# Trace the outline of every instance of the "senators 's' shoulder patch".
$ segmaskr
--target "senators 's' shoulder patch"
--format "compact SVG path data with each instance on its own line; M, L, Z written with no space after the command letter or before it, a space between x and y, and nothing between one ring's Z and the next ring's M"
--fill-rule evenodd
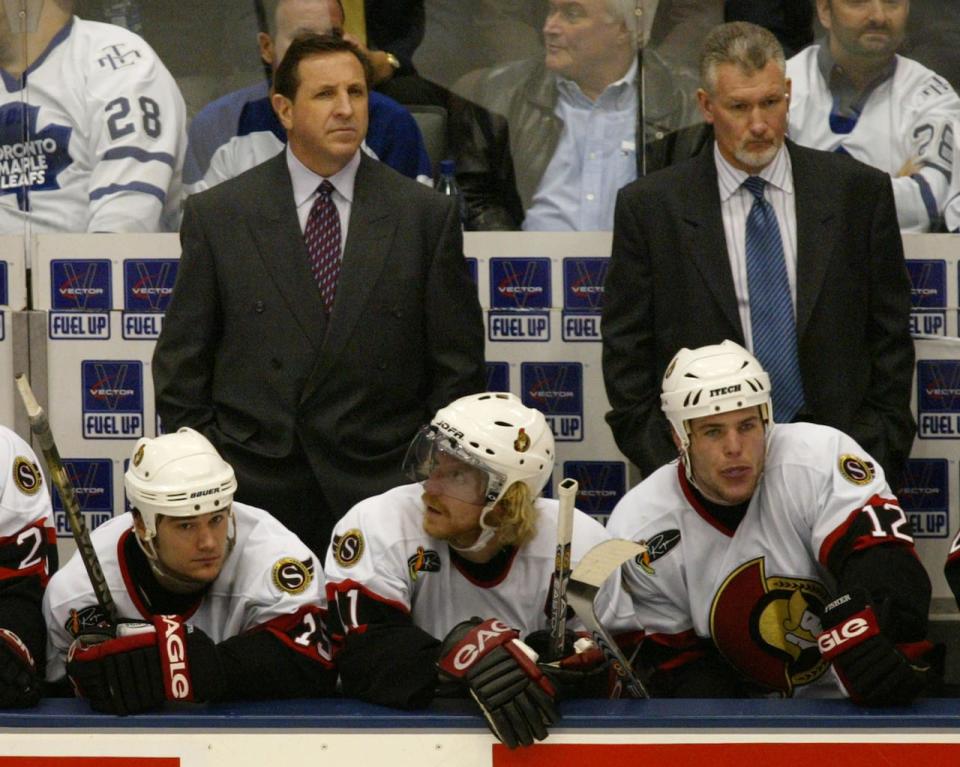
M292 557L285 557L280 559L273 565L272 572L273 582L280 590L293 595L301 594L308 588L313 579L314 567L312 558L302 561Z
M337 563L346 568L354 566L361 558L364 552L365 544L363 536L360 530L356 529L350 529L341 536L335 536L333 543L333 551L334 557Z
M854 455L848 454L844 454L839 457L838 468L841 475L852 484L860 486L868 484L873 481L876 473L875 468L872 462Z
M13 464L13 478L16 485L25 495L35 495L40 489L42 485L42 475L38 466L27 458L22 456L17 456Z

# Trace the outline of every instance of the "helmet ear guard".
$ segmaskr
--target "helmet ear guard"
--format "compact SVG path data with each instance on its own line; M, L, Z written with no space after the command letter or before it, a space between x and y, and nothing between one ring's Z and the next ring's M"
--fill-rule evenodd
M661 408L678 439L688 478L692 481L688 451L690 443L690 431L689 422L697 418L759 406L766 432L773 424L770 379L754 356L733 341L725 340L721 344L705 346L696 349L682 348L674 357L667 368L662 383Z

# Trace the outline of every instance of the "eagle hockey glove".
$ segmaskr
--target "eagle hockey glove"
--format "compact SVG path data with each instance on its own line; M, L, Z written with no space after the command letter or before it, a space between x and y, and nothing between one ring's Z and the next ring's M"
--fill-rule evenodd
M877 617L865 591L860 588L829 602L825 609L822 620L823 631L818 637L818 645L823 658L831 662L853 701L870 706L901 705L909 703L931 682L931 667L927 664L909 660L881 630Z
M538 666L553 684L558 692L557 699L564 700L574 698L608 698L614 681L611 677L612 671L601 649L588 636L580 636L569 630L565 632L563 655L561 659L549 663L539 662ZM546 630L539 630L526 636L523 641L542 658L547 656L550 643L550 632Z
M29 650L16 633L0 627L0 708L18 708L35 706L40 700L40 681L37 675L35 662Z
M547 737L547 727L560 719L554 707L555 689L536 664L536 654L520 641L518 632L496 619L483 621L475 617L454 627L442 642L438 664L442 676L457 680L466 685L486 718L494 735L509 748L530 744Z
M86 634L77 638L70 647L67 658L67 672L79 696L88 699L95 710L122 715L132 714L160 707L166 700L199 702L219 699L223 684L215 644L202 631L184 625L178 616L154 616L152 623L122 623L117 627L116 635Z

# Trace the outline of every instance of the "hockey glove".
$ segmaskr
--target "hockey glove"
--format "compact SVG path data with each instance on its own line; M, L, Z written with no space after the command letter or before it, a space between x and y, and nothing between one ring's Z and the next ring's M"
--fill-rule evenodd
M126 715L158 708L167 700L182 701L204 701L217 699L222 692L222 683L214 642L200 630L185 626L177 616L155 616L152 623L123 623L118 626L115 637L93 634L82 635L73 642L67 655L67 672L79 696L89 699L92 707L97 711Z
M35 706L40 700L40 681L37 675L36 666L29 650L16 633L0 627L0 708L18 708Z
M496 619L483 621L477 617L456 625L442 642L438 664L442 677L452 678L466 685L486 718L494 735L509 748L533 744L535 740L543 740L547 735L547 727L560 719L554 707L555 689L536 664L536 654L520 641L518 632Z
M560 660L548 663L539 662L538 666L557 689L558 699L564 700L571 698L606 698L610 696L612 682L610 666L602 651L589 637L577 635L568 630L565 634L563 656ZM547 657L550 643L550 632L546 630L539 630L528 635L523 641L541 657Z
M909 703L932 681L932 673L930 665L909 660L881 630L877 617L865 591L860 588L829 602L825 609L822 620L823 631L818 637L818 644L822 657L833 664L834 668L853 701L870 706L901 705Z

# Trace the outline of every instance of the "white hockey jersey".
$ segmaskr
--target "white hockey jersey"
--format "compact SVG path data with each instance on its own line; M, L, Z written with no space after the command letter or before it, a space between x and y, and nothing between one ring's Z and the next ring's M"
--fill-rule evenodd
M769 438L764 472L742 520L733 532L699 504L678 461L662 467L624 496L612 513L606 528L611 535L647 544L647 557L625 565L625 582L646 635L673 647L681 637L710 638L731 665L766 689L787 696L840 696L844 694L817 650L820 616L835 586L826 566L833 550L858 515L867 514L876 543L895 541L912 545L907 520L875 462L848 436L830 427L801 423L773 426Z
M46 633L40 609L43 592L52 571L56 569L56 538L50 497L35 454L28 444L10 429L0 426L0 537L0 628L12 631L26 644L38 665L43 656Z
M533 539L518 549L510 563L494 582L478 582L459 570L451 561L448 543L430 537L423 529L422 486L410 483L363 501L353 507L336 525L325 565L328 594L332 605L336 593L362 592L367 597L383 601L410 615L415 626L441 640L456 624L471 617L498 618L519 631L522 638L532 632L549 628L551 582L555 561L558 501L537 499L537 532ZM597 617L614 634L637 629L632 608L618 578L612 578L597 595ZM572 567L594 545L610 538L601 524L575 509L571 555ZM348 630L358 623L341 611L341 622ZM571 631L584 628L573 619L567 623Z
M186 148L186 108L172 75L145 41L122 27L72 18L21 77L14 77L0 68L0 233L22 233L29 221L31 233L58 232L151 232L177 229L182 171Z
M183 617L186 623L200 629L216 643L274 621L285 624L285 619L309 607L303 616L305 638L320 632L321 608L325 607L322 576L315 556L299 539L265 511L234 502L232 506L237 527L235 547L226 559L221 573L204 594L195 610ZM65 676L65 655L76 634L99 624L104 618L98 606L88 577L77 553L51 580L43 601L43 611L48 627L47 680L53 682ZM96 528L90 535L107 583L121 618L150 621L152 616L132 581L124 550L126 539L134 534L132 514L125 513ZM289 641L288 646L298 649L298 643L305 650L314 643ZM320 659L329 660L327 648L316 646Z
M0 466L4 472L0 478L0 548L9 547L17 552L13 559L3 556L0 560L3 569L11 569L15 559L18 565L16 569L23 570L40 563L44 542L55 542L53 515L49 493L44 484L37 457L31 447L17 434L5 426L0 426Z
M820 46L812 44L787 62L786 74L792 81L789 120L789 136L797 143L822 150L844 152L891 175L899 223L902 230L921 232L939 224L948 201L958 188L956 176L960 171L956 135L960 127L960 99L946 80L917 62L901 56L896 56L891 76L876 85L868 94L857 117L845 117L836 113L837 96L831 92L821 66ZM912 176L896 177L904 165L913 158L922 168Z

